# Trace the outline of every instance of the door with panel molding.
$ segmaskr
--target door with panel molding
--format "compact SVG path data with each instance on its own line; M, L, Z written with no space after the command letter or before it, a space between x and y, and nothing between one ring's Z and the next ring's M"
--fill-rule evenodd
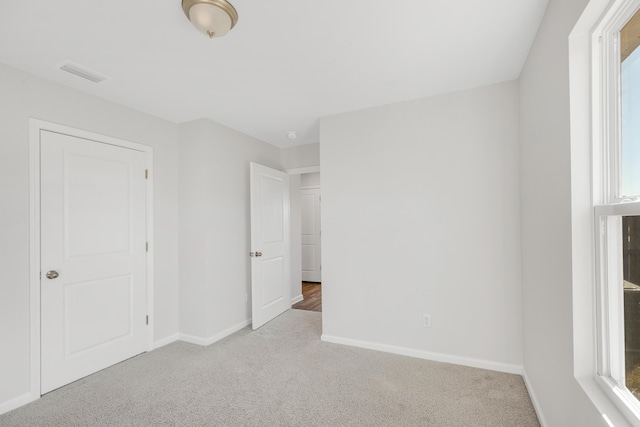
M309 282L321 282L321 223L320 219L321 211L321 199L320 188L308 188L300 190L301 222L301 258L302 280Z
M290 262L290 196L289 177L286 173L251 162L250 168L251 253L252 313L252 329L257 329L291 307Z
M40 130L41 282L41 394L45 393L145 351L148 338L146 304L146 154L141 151L54 132Z

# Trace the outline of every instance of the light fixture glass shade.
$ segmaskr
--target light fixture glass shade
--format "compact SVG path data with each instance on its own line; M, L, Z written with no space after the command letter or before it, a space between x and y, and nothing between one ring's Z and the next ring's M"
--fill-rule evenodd
M182 5L184 12L195 27L201 32L209 36L210 38L223 36L229 32L237 22L238 17L235 8L225 0L183 0Z

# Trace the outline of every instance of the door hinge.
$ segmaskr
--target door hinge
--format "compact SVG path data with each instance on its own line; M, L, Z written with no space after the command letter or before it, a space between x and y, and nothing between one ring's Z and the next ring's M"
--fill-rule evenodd
M148 169L145 169L145 179L148 179Z
M150 316L146 315L146 325L149 325L149 317Z
M147 241L145 247L147 253L149 250L149 244Z

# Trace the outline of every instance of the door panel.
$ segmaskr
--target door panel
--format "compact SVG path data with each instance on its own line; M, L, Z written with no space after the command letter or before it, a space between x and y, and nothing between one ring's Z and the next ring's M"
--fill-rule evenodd
M300 189L301 211L301 254L302 280L312 282L321 282L321 245L320 198L320 188Z
M281 178L275 178L264 173L259 177L260 187L260 201L261 243L279 243L283 241L284 235L284 227L283 220L284 216L283 209L283 193L282 189L283 181Z
M315 271L317 267L316 266L316 256L315 245L308 245L303 244L301 250L301 258L302 258L301 262L303 271Z
M291 292L289 268L289 231L290 227L289 218L289 178L287 174L252 162L250 166L251 200L251 232L252 326L255 330L291 307Z
M41 174L41 392L45 393L75 380L145 351L147 339L146 316L146 192L145 174L146 155L139 151L47 131L40 131ZM58 277L47 278L48 271L57 271Z
M132 297L133 293L131 276L118 277L70 284L63 287L64 303L64 318L65 356L68 357L80 352L127 336L132 333L130 313L133 306Z
M129 204L130 192L129 185L130 181L129 166L126 162L114 162L65 152L64 166L65 228L65 251L67 257L95 255L128 252L130 248L130 208Z
M263 294L261 299L261 309L267 309L272 305L280 303L284 296L282 290L282 283L285 282L284 271L284 261L283 257L275 257L270 259L265 258L261 263L263 290Z

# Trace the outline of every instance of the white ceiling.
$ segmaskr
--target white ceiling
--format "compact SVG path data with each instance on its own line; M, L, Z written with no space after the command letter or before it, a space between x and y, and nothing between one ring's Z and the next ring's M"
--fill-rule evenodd
M0 62L177 123L205 117L280 147L319 142L318 120L322 116L510 80L518 78L547 4L547 0L323 0L230 0L239 13L239 24L226 36L212 40L196 31L185 17L179 0L4 0L0 2ZM97 85L54 68L68 59L112 78ZM297 131L298 139L288 139L287 131Z

